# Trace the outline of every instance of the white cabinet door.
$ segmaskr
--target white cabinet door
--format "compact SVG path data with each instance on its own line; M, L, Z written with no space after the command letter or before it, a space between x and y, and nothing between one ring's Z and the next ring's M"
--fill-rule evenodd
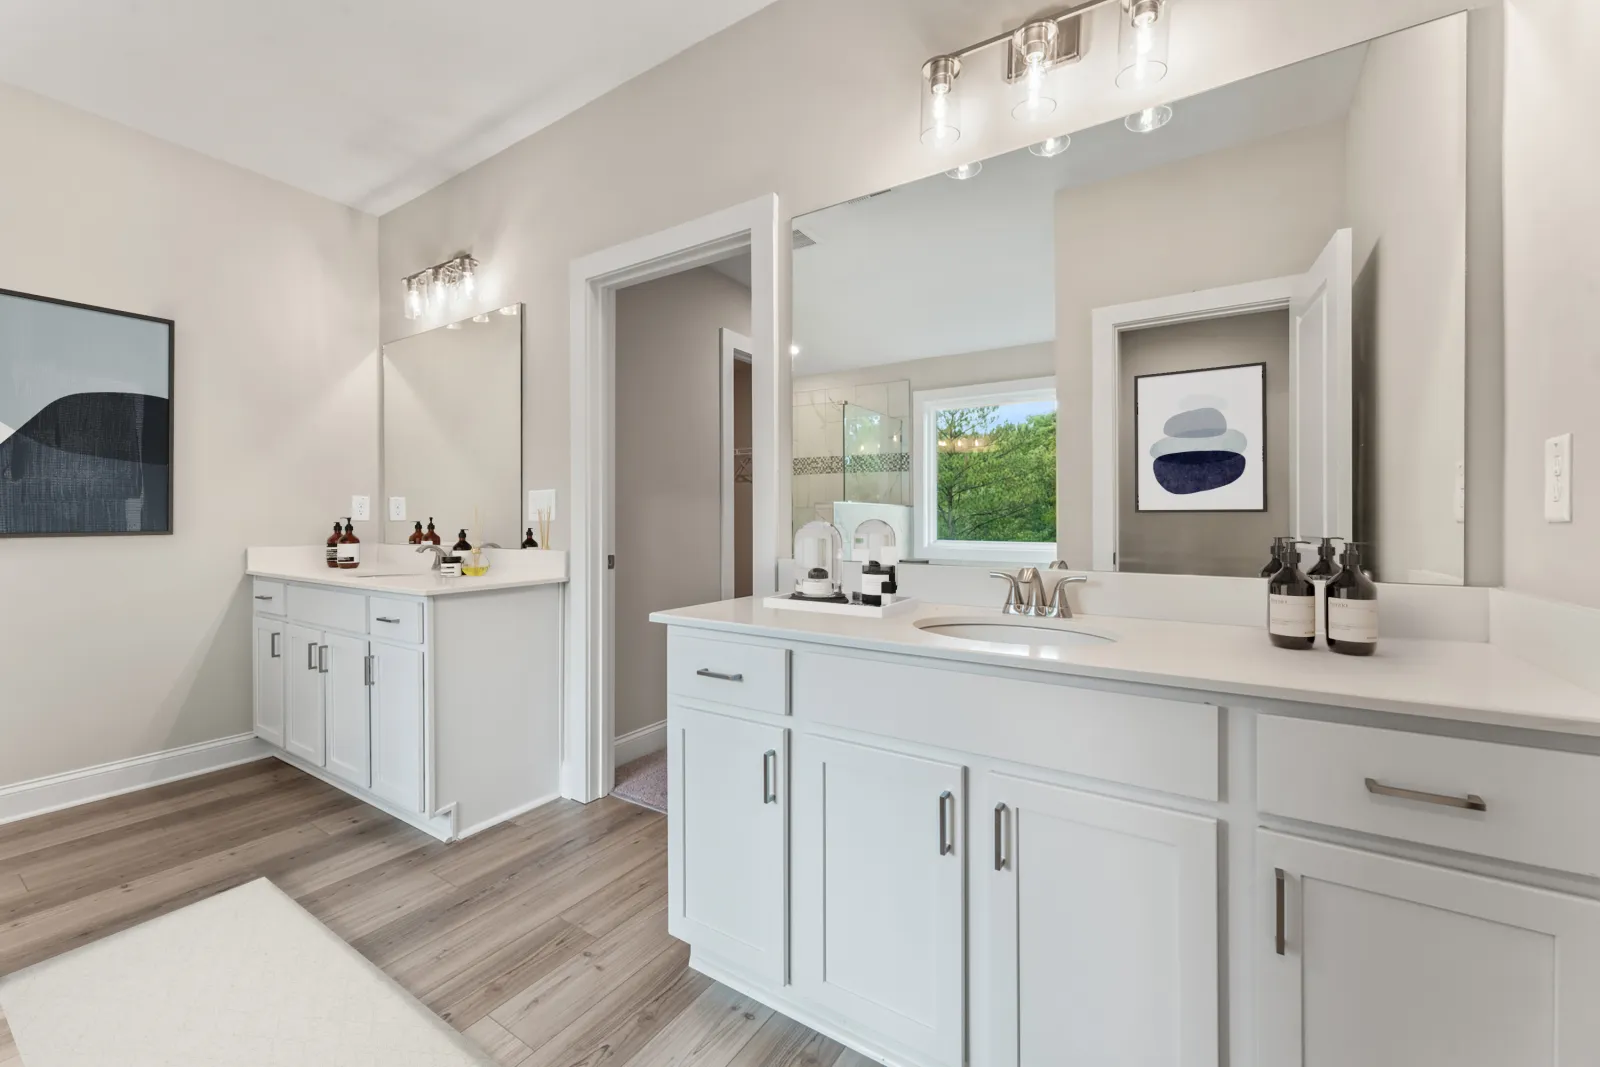
M424 806L424 737L425 677L421 650L373 642L371 646L372 664L371 713L371 790L379 796L409 811L422 811Z
M992 1032L991 1063L998 1067L1055 1067L1059 1065L1215 1067L1219 1061L1218 827L1215 820L993 773L988 779L992 818L985 818L989 888L988 930L992 964L988 997Z
M253 620L253 723L255 735L281 749L284 745L286 664L285 624L281 621L256 616Z
M287 751L320 767L325 761L324 688L322 670L325 659L322 653L321 632L289 623L285 626L283 644L287 645L285 721L283 746Z
M965 1010L964 909L964 767L815 735L795 737L793 927L794 985L806 997L920 1061L957 1067L963 1062Z
M1600 902L1262 830L1257 844L1260 941L1257 970L1258 1064L1280 1067L1556 1067L1600 1061Z
M690 707L675 701L669 706L669 931L676 937L747 974L781 985L787 980L787 874L789 793L787 731L780 727Z
M371 754L369 692L370 667L367 641L325 632L323 636L327 750L326 766L330 773L364 789L370 785Z

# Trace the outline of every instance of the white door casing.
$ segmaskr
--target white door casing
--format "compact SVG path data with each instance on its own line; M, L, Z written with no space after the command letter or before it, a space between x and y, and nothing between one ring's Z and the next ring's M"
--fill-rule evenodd
M721 426L720 457L721 513L721 594L723 599L734 599L736 587L735 562L735 494L736 476L734 423L735 419L735 361L752 362L752 343L749 338L725 328L719 331L720 365L720 410ZM755 566L754 554L750 562Z

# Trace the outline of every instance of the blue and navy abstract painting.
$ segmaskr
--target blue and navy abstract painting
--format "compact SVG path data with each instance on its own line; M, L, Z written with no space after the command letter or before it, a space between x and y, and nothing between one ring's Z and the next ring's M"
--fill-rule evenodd
M1205 511L1264 510L1265 504L1263 437L1264 363L1214 369L1140 376L1135 379L1137 436L1140 444L1137 509L1141 511Z

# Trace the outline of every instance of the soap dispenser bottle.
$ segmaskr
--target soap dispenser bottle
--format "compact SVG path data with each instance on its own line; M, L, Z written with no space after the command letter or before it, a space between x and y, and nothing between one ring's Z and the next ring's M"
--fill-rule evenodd
M1282 537L1274 537L1272 544L1269 562L1263 567L1260 573L1260 578L1269 578L1281 568L1281 547L1286 538Z
M1289 538L1280 539L1280 557L1282 565L1268 580L1268 620L1269 638L1275 646L1294 649L1305 649L1314 646L1316 630L1316 587L1301 571L1298 564L1298 545L1306 543Z
M525 537L521 544L521 549L536 549L540 546L535 538L531 526L526 531Z
M1307 577L1314 581L1327 581L1333 577L1338 568L1335 549L1333 543L1337 538L1325 536L1320 539L1317 562L1306 573Z
M1360 543L1346 543L1339 572L1327 583L1325 605L1325 631L1329 648L1335 652L1348 655L1372 655L1376 647L1378 636L1377 586L1361 569Z
M441 544L441 539L436 531L433 518L431 516L427 525L426 532L423 539L424 543L432 544L437 546Z
M360 543L353 531L353 520L346 518L344 533L338 543L338 561L337 565L339 569L354 569L358 567L360 562Z
M326 562L328 567L336 569L339 565L338 559L339 545L343 532L343 526L337 521L333 524L333 531L326 542Z
M472 545L467 541L466 529L460 529L458 540L454 545L452 549L453 553L459 554L464 552L469 553L472 551Z
M408 544L413 545L420 545L424 543L425 536L421 522L417 521L413 532L408 538Z

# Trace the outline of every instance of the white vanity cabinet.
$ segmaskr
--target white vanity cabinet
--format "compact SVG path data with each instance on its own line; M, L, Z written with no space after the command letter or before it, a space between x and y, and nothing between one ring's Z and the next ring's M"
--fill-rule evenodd
M988 880L987 938L991 954L987 998L991 1038L988 1062L999 1067L1053 1067L1060 1064L1166 1064L1175 1067L1216 1067L1219 1061L1218 822L1213 819L996 773L989 775Z
M803 997L847 1019L866 1032L919 1055L920 1062L957 1067L963 1062L965 1006L965 768L958 764L814 734L795 737L792 898L795 988Z
M253 620L252 672L253 682L253 728L255 735L280 748L284 745L286 694L285 621L258 615Z
M1600 1043L1600 902L1530 886L1265 830L1256 840L1262 936L1257 955L1258 1064L1285 1067L1343 1064L1403 1067L1438 1064L1453 1067L1540 1067L1595 1062Z
M373 640L370 646L370 788L376 795L405 810L423 811L425 705L426 701L424 659L422 649Z

